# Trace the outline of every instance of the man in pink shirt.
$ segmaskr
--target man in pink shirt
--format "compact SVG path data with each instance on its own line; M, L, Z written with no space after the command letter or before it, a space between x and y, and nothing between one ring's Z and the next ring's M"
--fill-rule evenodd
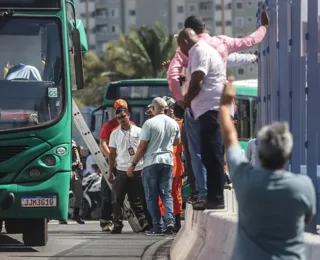
M201 151L200 143L205 143L200 141L200 120L194 120L194 111L190 108L185 109L184 122L189 145L189 150L192 158L191 162L196 179L196 187L198 194L198 200L192 204L195 210L200 210L208 208L220 208L224 206L223 191L224 181L218 184L217 181L224 180L223 157L223 150L221 140L217 143L217 147L213 149L220 152L216 152L207 161L202 158L204 146ZM265 36L269 22L266 9L262 14L261 21L262 26L255 32L250 35L240 39L223 36L210 37L205 31L204 23L199 19L193 16L188 17L185 22L185 28L189 28L193 29L200 39L204 40L205 42L218 51L225 65L228 55L234 52L252 47L260 43ZM170 89L173 95L176 99L178 105L183 106L183 95L181 91L179 79L183 68L188 68L188 53L183 53L179 47L171 62L167 73L167 77ZM215 134L216 137L220 137L219 126ZM216 178L211 176L212 174L216 175ZM215 113L213 117L217 116Z

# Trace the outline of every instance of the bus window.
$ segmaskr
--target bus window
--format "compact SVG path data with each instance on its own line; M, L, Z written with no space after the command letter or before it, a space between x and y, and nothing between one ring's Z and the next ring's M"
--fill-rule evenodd
M144 107L140 107L132 106L133 107L129 108L131 114L130 115L130 120L134 122L137 126L142 127L143 124L145 120Z
M236 99L237 110L238 118L238 122L236 125L237 130L239 139L240 140L246 139L246 140L250 139L250 103L248 99Z
M115 85L111 87L110 88L107 94L107 99L114 99L120 97L123 99L127 100L136 99L151 99L151 100L156 97L171 96L170 90L167 84L165 85L137 85L123 86ZM116 90L114 94L112 88L113 88L117 89Z
M252 100L252 109L253 113L252 117L253 131L252 135L253 137L251 138L256 138L256 134L257 128L256 129L257 119L257 105L256 100Z

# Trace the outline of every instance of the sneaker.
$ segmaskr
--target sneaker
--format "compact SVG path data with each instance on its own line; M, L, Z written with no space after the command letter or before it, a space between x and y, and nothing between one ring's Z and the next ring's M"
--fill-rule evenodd
M207 202L205 206L205 209L212 210L217 210L221 209L220 210L225 208L225 206L224 202Z
M170 224L165 228L164 227L163 233L167 235L172 235L176 232L174 232L175 230L174 225Z
M151 230L145 232L146 235L149 236L164 236L163 232L161 231L163 230L157 230L152 228Z
M107 232L108 232L112 231L113 227L111 222L109 223L108 223L102 227L102 231Z

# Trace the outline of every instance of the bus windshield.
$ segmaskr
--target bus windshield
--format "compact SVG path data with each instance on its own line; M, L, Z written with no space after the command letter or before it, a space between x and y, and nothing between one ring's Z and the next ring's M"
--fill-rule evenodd
M142 80L138 82L134 81L132 82L128 81L124 84L118 83L111 83L106 91L105 102L108 102L108 106L106 106L106 111L108 116L108 120L114 117L113 103L116 99L121 98L127 101L129 105L129 110L131 114L131 120L139 126L143 125L147 118L145 114L145 109L147 105L151 104L152 100L156 97L171 96L171 93L168 84L166 80L155 80L153 83L149 78L144 81ZM103 121L107 120L104 117Z
M63 106L63 88L64 82L63 77L62 43L59 19L51 18L30 18L2 17L0 24L0 131L5 131L22 128L36 127L54 121L60 116Z

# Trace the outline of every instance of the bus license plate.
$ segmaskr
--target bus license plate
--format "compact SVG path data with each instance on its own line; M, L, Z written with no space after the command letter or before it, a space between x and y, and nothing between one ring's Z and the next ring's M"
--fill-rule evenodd
M37 207L56 207L57 205L57 197L55 196L28 196L26 197L22 197L21 202L21 207L32 207L30 208Z

